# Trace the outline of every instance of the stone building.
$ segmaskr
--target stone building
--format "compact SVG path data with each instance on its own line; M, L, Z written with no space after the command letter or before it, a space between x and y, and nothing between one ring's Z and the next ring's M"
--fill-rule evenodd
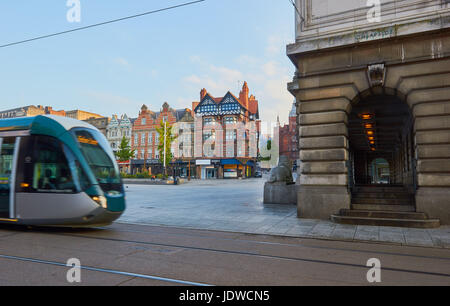
M121 142L124 136L128 141L131 146L132 125L133 119L127 118L129 117L125 114L120 117L119 119L117 115L113 115L106 128L106 136L110 144L113 151L117 152L120 146Z
M95 127L106 136L107 136L107 128L109 123L111 119L107 117L102 117L98 118L91 118L84 120L82 120L94 126Z
M2 111L0 111L0 119L14 118L19 117L31 117L41 115L54 115L65 116L65 111L56 111L52 109L54 108L47 106L45 107L41 105L33 106L35 105L31 105L29 106L21 107L13 109Z
M108 142L109 142L114 153L118 152L123 136L127 139L131 148L132 127L135 120L136 119L130 118L125 114L120 117L119 119L117 115L113 115L106 128L106 135ZM126 173L130 173L130 160L126 161L118 161L119 165L120 171Z
M184 113L181 117L173 126L173 134L177 135L177 139L173 142L172 147L172 152L174 152L175 160L177 168L177 175L181 177L196 177L196 172L194 154L194 112L190 109L185 109Z
M450 224L450 5L450 1L436 0L425 1L409 0L381 1L381 6L367 6L367 1L296 0L296 42L287 46L287 54L297 69L294 79L287 87L296 98L301 167L299 180L298 213L299 217L328 219L332 215L333 220L346 223L416 226L437 226L436 219L440 219L441 224ZM412 212L413 224L403 219L408 216L401 211ZM391 211L390 215L379 211Z
M66 112L66 117L79 120L86 120L96 118L104 118L104 117L98 114L93 113L81 110L72 110Z
M248 86L245 81L238 98L229 91L224 97L216 98L209 94L206 89L202 89L200 95L200 102L193 102L193 109L195 117L194 154L196 161L198 178L205 179L230 178L240 178L251 177L255 171L258 153L260 126L258 101L254 96L249 94Z

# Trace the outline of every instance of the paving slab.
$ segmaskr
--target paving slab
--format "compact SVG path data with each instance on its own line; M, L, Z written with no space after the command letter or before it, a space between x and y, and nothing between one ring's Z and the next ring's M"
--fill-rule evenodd
M153 225L244 233L350 241L365 241L414 246L442 248L450 248L450 226L443 226L437 229L414 229L391 227L343 225L324 220L304 219L297 218L297 209L295 205L285 205L263 204L264 179L250 179L248 180L224 180L202 181L195 180L185 184L176 186L140 185L126 185L127 197L127 210L117 222L121 223Z

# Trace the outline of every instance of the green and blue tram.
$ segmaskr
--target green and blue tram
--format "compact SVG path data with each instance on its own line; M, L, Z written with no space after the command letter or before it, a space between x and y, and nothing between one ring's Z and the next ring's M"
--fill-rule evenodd
M118 167L113 153L104 135L97 129L88 123L60 116L37 116L0 120L0 223L8 223L43 226L86 227L108 225L121 216L125 209L125 194Z

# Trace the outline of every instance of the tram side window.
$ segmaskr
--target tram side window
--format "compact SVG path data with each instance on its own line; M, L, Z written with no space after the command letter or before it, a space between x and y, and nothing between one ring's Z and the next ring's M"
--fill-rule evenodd
M37 136L34 143L33 150L34 151L33 166L32 189L39 192L46 192L69 193L75 192L76 189L67 158L64 153L63 146L61 142L54 138L46 136Z

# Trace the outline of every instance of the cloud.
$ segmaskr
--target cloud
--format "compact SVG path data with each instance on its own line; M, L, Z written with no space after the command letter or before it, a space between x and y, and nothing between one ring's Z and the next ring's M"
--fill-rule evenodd
M130 69L131 67L130 63L129 62L129 61L122 57L116 57L118 58L114 58L113 61L115 64L123 68Z
M256 57L248 54L239 55L226 66L213 63L209 63L198 56L191 56L190 61L199 64L195 73L181 78L181 84L195 94L192 101L200 99L198 94L202 88L206 88L211 95L219 97L225 95L226 91L231 91L234 95L239 95L238 81L241 87L244 80L247 81L251 94L255 95L259 102L260 106L260 115L261 119L267 122L274 122L279 114L281 123L287 123L288 115L291 109L294 98L287 90L287 83L291 81L294 72L294 68L285 55L285 45L288 38L278 35L272 35L268 37L265 50L265 55Z
M271 61L266 63L262 66L262 68L263 72L268 76L273 76L277 75L280 71L280 69L277 62L273 61Z
M265 51L267 56L285 55L286 46L289 42L290 41L289 37L285 34L283 36L279 35L269 35L267 41L267 43Z
M205 88L213 95L218 95L216 96L224 95L228 91L234 89L239 81L242 83L244 80L244 74L240 71L233 69L212 65L208 65L205 72L201 75L194 74L183 78L182 81L184 85L192 89L193 87L196 90L200 91L201 88Z

